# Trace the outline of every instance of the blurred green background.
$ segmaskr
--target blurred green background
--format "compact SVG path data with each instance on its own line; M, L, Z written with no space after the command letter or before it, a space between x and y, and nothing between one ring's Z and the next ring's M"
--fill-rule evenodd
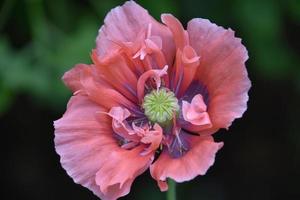
M219 25L235 30L237 36L243 38L243 43L248 49L250 58L246 63L253 86L250 92L249 108L243 118L236 121L228 131L221 131L215 135L217 140L225 140L225 146L217 156L216 162L206 176L197 178L192 181L178 185L178 199L194 200L263 199L300 199L299 182L300 130L298 126L300 119L300 0L295 0L140 0L136 1L147 9L158 20L161 13L173 13L184 25L191 19L196 17L207 18ZM60 117L65 110L66 103L71 94L60 79L64 72L77 63L91 63L90 57L91 49L95 47L95 38L107 12L125 1L117 0L4 0L0 4L0 122L2 139L1 154L6 162L2 164L4 168L5 199L97 199L89 191L73 183L60 166L59 159L54 150L52 121ZM164 193L160 193L155 183L147 173L136 180L130 195L122 199L164 199Z

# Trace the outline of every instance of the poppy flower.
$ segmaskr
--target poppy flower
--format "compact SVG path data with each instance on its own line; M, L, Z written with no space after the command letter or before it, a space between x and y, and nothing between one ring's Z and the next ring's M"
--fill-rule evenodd
M75 182L82 185L104 200L113 200L128 194L134 179L149 168L152 177L156 180L161 191L168 190L167 178L179 182L189 181L199 175L204 175L213 163L217 152L224 144L213 140L212 134L222 128L228 129L234 119L241 117L247 108L248 94L250 84L244 62L248 59L247 50L231 29L225 29L205 19L197 18L188 22L187 29L171 14L161 14L162 24L150 16L147 11L133 1L128 1L123 6L112 9L106 17L96 40L96 46L91 55L92 64L78 64L63 76L63 81L73 92L65 113L62 118L54 122L55 130L55 148L61 159L61 164L68 174Z

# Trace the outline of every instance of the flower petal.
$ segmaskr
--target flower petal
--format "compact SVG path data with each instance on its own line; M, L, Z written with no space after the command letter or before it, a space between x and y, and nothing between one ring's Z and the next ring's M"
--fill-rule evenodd
M178 182L188 181L194 178L199 175L204 175L209 168L214 162L216 152L223 146L223 143L215 143L212 137L208 136L203 137L199 136L187 136L190 146L190 150L185 154L181 157L177 158L172 158L166 148L159 157L150 167L150 171L153 178L156 179L161 190L163 191L167 190L166 179L170 178Z
M213 129L224 128L228 128L234 119L241 117L244 112L247 108L248 95L247 93L251 86L245 66L245 62L248 58L247 51L245 47L241 44L241 40L234 37L234 33L231 29L227 30L212 23L208 20L202 19L193 19L188 24L187 30L189 34L190 44L201 58L197 73L197 79L206 86L209 94L208 112L213 125Z
M192 82L193 80L199 65L199 61L200 57L199 57L191 46L185 46L182 53L182 57L183 77L180 87L179 94L177 95L181 96L186 90Z
M205 103L201 94L196 94L193 98L190 104L189 102L183 100L182 103L182 115L185 123L182 123L182 126L186 129L193 132L199 132L203 130L208 129L212 127L211 123L210 118L207 112L207 107Z
M163 136L163 131L159 124L155 124L153 127L154 130L147 130L144 136L141 140L142 143L146 144L150 144L149 147L142 152L141 155L144 155L155 152L159 147L161 143Z
M68 107L66 112L61 119L54 122L55 130L55 145L56 151L60 156L60 160L63 167L66 171L68 175L72 177L75 182L84 186L91 190L95 194L101 198L105 197L95 182L95 178L97 171L101 168L101 163L105 155L103 155L102 150L105 146L112 147L116 146L116 141L109 137L111 123L106 116L100 117L101 123L96 119L96 112L104 109L102 108L91 101L85 96L79 96L79 95L71 98L68 104Z
M140 6L133 1L128 1L122 6L117 7L111 10L106 17L104 21L104 24L99 31L99 34L96 40L97 46L97 53L100 57L104 57L114 51L116 51L121 47L116 44L120 41L125 42L131 42L135 41L138 35L143 29L147 29L148 25L152 23L152 35L161 37L162 44L162 50L164 54L169 65L171 66L175 51L175 48L171 33L165 26L158 22L152 17L148 13L145 9Z
M125 57L120 54L116 54L112 56L105 59L99 60L101 59L97 56L96 51L93 51L92 55L92 59L96 66L95 68L96 68L100 77L101 75L104 80L110 85L117 90L122 94L133 102L137 102L136 95L136 91L137 77L136 75L128 64L126 57Z
M199 61L200 57L199 57L191 46L188 45L184 47L182 51L181 50L177 50L175 62L175 64L173 68L171 79L172 83L172 87L177 97L182 97L182 96L194 79L194 77L197 71L199 65Z
M62 118L54 122L55 128L55 139L56 151L61 157L61 164L74 181L88 188L101 198L105 200L113 200L128 193L134 178L146 170L153 160L153 153L142 157L140 154L144 149L146 145L141 145L129 151L121 148L113 137L111 126L111 121L107 115L98 115L97 112L102 112L105 110L91 101L86 96L78 95L72 97L68 105L67 111ZM127 173L124 175L124 170Z
M109 109L114 106L121 106L125 107L130 110L134 113L139 113L139 109L134 104L121 94L110 86L97 71L94 65L79 64L64 74L63 79L65 83L75 94L80 93L87 95L90 99L103 107Z
M153 160L153 154L154 153L142 156L140 154L144 147L144 145L141 145L131 150L117 149L119 150L112 151L109 149L106 150L107 158L96 175L96 182L99 186L101 190L108 198L113 200L117 198L125 195L129 193L132 183L136 177L144 172L149 167Z
M178 19L171 14L162 14L161 17L162 22L167 25L167 26L170 30L172 32L176 47L182 50L187 44L188 46L188 36L182 25Z
M126 120L131 114L126 108L118 107L112 107L108 113L105 114L110 115L108 116L112 117L112 127L114 132L123 138L130 141L139 142L140 138L137 134L136 135ZM123 146L126 147L128 147L128 145ZM129 147L131 146L130 144Z
M65 73L62 78L63 81L68 88L71 89L72 92L75 92L81 90L83 86L82 87L81 80L81 75L83 72L84 71L90 71L90 66L85 64L77 64L70 70L66 72Z

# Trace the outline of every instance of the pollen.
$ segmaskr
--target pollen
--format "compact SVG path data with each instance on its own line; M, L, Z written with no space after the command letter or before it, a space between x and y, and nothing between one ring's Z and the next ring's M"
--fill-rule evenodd
M164 88L162 88L158 90L154 90L146 95L145 95L142 107L143 107L144 111L144 113L148 118L150 121L154 123L158 123L162 125L166 124L172 120L173 116L179 112L179 108L178 101L173 92L169 91Z

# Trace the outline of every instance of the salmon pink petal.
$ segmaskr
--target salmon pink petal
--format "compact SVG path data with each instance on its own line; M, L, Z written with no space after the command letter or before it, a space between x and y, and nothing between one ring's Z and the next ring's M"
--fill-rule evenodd
M62 79L67 86L76 94L80 93L88 96L91 100L108 109L114 106L119 106L121 105L135 112L139 110L135 104L134 104L121 94L110 86L103 78L103 77L98 74L94 65L78 64L73 68L65 73Z
M112 107L118 106L122 106L130 110L135 113L139 113L139 108L116 90L111 87L97 72L93 66L93 70L82 70L81 77L80 77L82 88L82 89L87 96L93 101L102 106L108 109Z
M101 191L107 196L106 200L114 200L119 197L123 196L129 193L132 183L136 177L144 172L149 167L153 160L153 154L150 154L142 156L140 154L144 147L145 146L141 145L131 150L127 150L121 149L113 151L107 149L106 161L99 170L96 175L96 182L99 186Z
M145 155L151 153L152 151L152 153L156 151L160 145L163 137L163 131L161 127L157 124L155 124L153 128L155 130L147 130L144 136L143 138L142 136L141 142L145 144L150 144L150 146L146 149L143 151L141 155Z
M133 102L137 102L136 95L136 90L137 78L136 74L132 69L127 61L125 57L120 54L115 54L114 56L108 57L105 59L100 60L95 51L93 51L92 55L92 59L96 66L96 68L99 74L102 78L106 80L106 82L122 94Z
M130 110L125 109L127 108L116 107L112 107L110 111L109 110L109 115L119 122L120 123L124 121L126 119L131 115L129 111Z
M162 49L162 41L160 37L156 36L150 36L149 38L145 40L145 42L149 48L153 49L154 50L158 50Z
M107 115L97 115L97 112L103 112L104 109L91 101L86 96L78 95L71 98L66 112L62 118L54 122L55 128L55 138L56 152L60 155L62 165L67 172L73 179L77 183L81 184L89 189L102 199L107 200L114 200L119 197L127 194L134 179L148 168L153 159L153 154L142 156L140 154L146 146L141 145L131 150L126 150L119 147L117 141L112 137L111 121Z
M167 25L171 32L172 32L176 47L182 50L185 46L189 44L188 36L182 25L179 20L172 15L170 14L162 14L161 17L162 22Z
M247 93L251 85L245 66L245 62L248 58L247 50L242 44L240 39L235 37L232 30L227 30L212 23L208 20L202 19L193 19L188 24L187 30L189 34L190 44L201 58L200 65L197 72L197 79L206 86L209 94L208 112L213 125L213 129L224 128L228 128L234 119L241 117L244 112L247 108L248 95Z
M103 161L106 155L103 154L103 148L115 148L117 142L110 136L111 132L111 128L110 120L105 116L101 117L101 123L96 118L96 112L103 110L103 108L90 101L87 97L78 95L71 98L68 104L68 107L66 112L61 119L54 122L55 130L55 145L56 151L60 156L60 160L63 167L69 175L75 182L84 186L91 190L94 193L101 198L105 197L95 181L96 174L100 168Z
M152 35L152 24L148 24L148 29L142 29L138 34L135 40L131 42L113 41L120 47L116 50L117 54L123 54L127 56L128 60L135 64L132 65L138 75L142 74L142 68L145 71L155 68L155 69L160 68L158 69L162 68L168 64L166 60L165 56L162 51L163 47L162 46L162 39L158 36ZM113 53L107 57L110 57L115 53Z
M166 24L170 30L172 32L174 41L177 48L175 63L174 67L170 69L171 73L171 78L172 84L171 86L175 93L177 95L180 89L181 84L184 84L184 89L188 88L187 87L193 79L193 75L195 74L196 68L199 64L198 60L188 58L192 52L191 51L192 48L185 48L187 47L189 43L188 34L187 34L179 20L172 15L170 14L162 14L161 17L162 22ZM191 66L191 61L193 61L192 63L196 63ZM187 56L185 55L188 54Z
M70 70L66 72L65 73L62 78L62 79L67 87L71 89L72 92L74 92L78 91L82 89L81 78L83 71L89 71L91 70L89 65L83 64L77 64Z
M182 57L183 77L178 94L178 96L182 96L182 95L186 90L194 79L194 77L197 71L199 64L199 60L200 58L195 51L191 46L185 46L182 53Z
M207 107L205 103L202 95L200 94L198 94L194 96L191 102L191 105L196 112L203 112L207 111Z
M186 122L190 122L187 125L183 124L183 127L190 131L197 132L201 131L205 129L211 128L212 126L209 116L207 112L207 107L204 102L203 98L201 94L196 94L198 95L195 95L190 103L186 101L182 101L182 112L183 118Z
M188 45L184 47L182 51L178 50L176 55L175 66L174 66L171 79L172 79L173 86L175 93L178 97L181 97L190 85L194 79L194 77L197 71L200 62L199 61L200 58L195 51L191 46Z
M200 136L186 136L187 140L190 145L190 149L182 156L178 158L173 158L169 153L166 148L159 157L150 167L150 171L153 178L157 181L159 186L162 191L164 191L168 189L166 182L167 178L171 178L177 182L181 182L188 181L194 178L199 175L203 175L208 171L209 167L213 165L216 153L223 145L223 143L218 143L214 142L211 136L204 137Z
M125 121L131 114L128 109L120 107L112 107L108 113L102 113L109 115L111 118L112 116L112 127L114 132L125 139L128 140L136 142L139 142L140 139L138 135L136 134L134 134L134 132L127 122L128 121ZM128 146L129 145L126 145L126 149Z
M99 31L99 34L96 40L97 48L97 53L101 58L104 57L112 52L116 51L120 48L119 41L130 43L135 41L139 33L143 30L147 29L150 23L152 27L151 30L153 36L157 36L161 38L162 44L162 50L164 54L169 65L171 65L174 57L175 48L171 32L162 24L158 22L152 17L148 13L145 9L140 6L133 1L128 1L122 6L117 7L111 10L106 17L104 21L104 24Z

